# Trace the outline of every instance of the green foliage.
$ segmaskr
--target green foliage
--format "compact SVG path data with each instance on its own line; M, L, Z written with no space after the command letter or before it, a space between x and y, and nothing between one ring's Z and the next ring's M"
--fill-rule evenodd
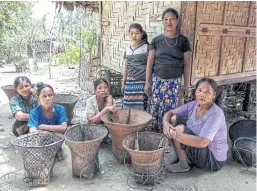
M18 58L20 54L26 54L26 50L28 37L28 32L30 28L31 24L29 21L30 15L31 17L32 11L33 3L29 2L15 1L0 1L0 60L6 60L7 62L11 62Z
M80 48L71 44L69 44L66 48L65 53L60 53L56 54L56 58L60 60L59 61L60 64L75 65L79 64L80 60Z
M85 54L90 57L94 55L96 51L95 48L97 46L98 40L98 34L96 30L96 26L94 24L90 24L90 25L87 30L81 30L80 29L78 25L76 29L76 33L75 37L78 38L80 38L80 31L81 31L81 40L83 43L82 49L80 49L80 47L74 43L69 43L68 46L67 45L64 53L58 53L55 57L59 59L59 63L62 64L72 65L76 65L80 63L80 50L82 54Z
M83 39L86 46L85 48L85 52L90 56L92 56L94 49L94 45L97 45L98 37L96 29L96 26L95 25L91 23L89 27L86 31L82 33L82 39Z

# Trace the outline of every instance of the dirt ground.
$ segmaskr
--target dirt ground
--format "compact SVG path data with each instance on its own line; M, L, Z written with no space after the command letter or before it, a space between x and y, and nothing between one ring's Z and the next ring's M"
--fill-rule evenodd
M35 188L29 188L22 180L21 173L12 176L14 180L9 177L6 179L0 178L0 190L26 190L49 191L54 191L95 190L102 190L106 191L111 190L133 190L137 187L137 190L148 190L153 188L134 184L134 180L128 170L132 171L130 163L127 170L124 165L118 164L111 151L111 145L102 144L99 152L100 170L92 180L81 180L77 177L73 177L71 172L71 155L68 147L64 143L63 145L65 156L65 160L56 163L54 167L54 176L50 183L47 187ZM183 191L252 191L256 190L256 170L252 169L249 171L244 170L243 166L236 163L231 160L230 150L229 152L229 159L227 165L221 171L213 173L194 168L189 172L181 174L175 174L167 173L164 169L162 172L162 178L159 184L154 185L153 190L158 190L162 191L166 190ZM10 114L9 102L3 91L0 89L0 126L3 130L0 131L0 177L10 172L23 170L23 164L20 156L10 144L10 140L14 138L11 131L11 126L14 121ZM33 83L41 81L51 83L55 89L56 93L70 93L78 95L80 99L76 106L76 116L74 120L81 120L83 115L83 111L86 99L90 96L90 92L81 90L77 84L77 74L76 69L71 70L66 67L53 67L52 73L54 78L48 80L47 69L43 69L36 73L29 75ZM241 119L251 118L255 118L255 112L251 113L243 113L235 109L231 109L225 108L228 125L229 126L234 122ZM8 73L14 68L0 68L0 86L12 84L14 77L20 74ZM169 160L169 154L165 154L165 163ZM3 188L3 180L7 181ZM128 187L127 180L129 184L132 188Z

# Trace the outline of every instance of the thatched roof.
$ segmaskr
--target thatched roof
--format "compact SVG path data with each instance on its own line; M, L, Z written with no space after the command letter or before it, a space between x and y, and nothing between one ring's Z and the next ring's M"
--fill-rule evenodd
M82 7L86 9L87 8L92 8L94 12L98 12L99 10L99 1L56 1L56 9L60 10L62 7L69 11L73 11L75 7Z

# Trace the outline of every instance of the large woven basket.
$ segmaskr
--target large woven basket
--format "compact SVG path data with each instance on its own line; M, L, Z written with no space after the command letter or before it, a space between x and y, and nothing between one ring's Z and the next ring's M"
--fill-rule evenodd
M54 96L54 103L59 104L63 106L65 108L68 119L69 120L68 123L71 124L72 119L74 115L74 113L73 112L77 102L79 99L79 97L75 95L62 94L58 94Z
M126 151L122 145L122 141L123 141L125 137L138 131L143 131L148 125L152 118L152 115L142 110L134 109L120 109L116 114L112 114L108 112L102 115L101 120L102 118L102 120L109 130L112 137L112 151L114 155L120 164L126 162L130 162L130 156L126 155Z
M25 178L28 182L30 186L39 186L48 185L54 164L55 164L55 157L57 153L60 149L64 141L64 137L62 134L47 132L35 132L18 137L11 140L12 145L19 151L22 157L24 166L25 174Z
M139 132L137 138L137 133L132 134L126 137L123 141L123 146L128 152L130 156L132 161L133 173L134 173L136 182L142 184L149 184L153 185L156 181L157 177L158 178L162 168L162 161L164 154L164 150L168 144L168 139L162 134L151 132ZM138 137L139 150L136 150L136 141L135 141Z
M1 88L4 92L8 98L9 100L10 101L12 97L14 97L17 93L13 85L5 85L7 86L2 86ZM36 84L32 84L32 87L36 86L34 85Z
M99 148L101 143L104 138L108 133L107 129L104 127L100 125L95 125L85 124L83 125L77 125L72 127L66 132L65 136L66 140L65 142L70 149L71 150L72 162L72 171L73 175L89 179L92 179L99 168L99 161L98 156Z

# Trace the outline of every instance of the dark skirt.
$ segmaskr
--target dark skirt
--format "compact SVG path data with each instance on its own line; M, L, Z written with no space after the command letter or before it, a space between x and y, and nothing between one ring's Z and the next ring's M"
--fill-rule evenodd
M191 162L190 166L195 166L199 168L208 170L213 171L217 171L219 170L225 165L226 161L217 161L208 146L204 148L197 148L181 144L181 149L185 151L190 162ZM176 125L182 124L185 126L184 131L185 134L196 135L190 129L186 127L186 123L187 119L182 117L176 116Z
M25 121L22 121L16 120L12 126L13 134L17 137L21 135L27 134L29 131L29 127L28 129L27 124L29 122Z

